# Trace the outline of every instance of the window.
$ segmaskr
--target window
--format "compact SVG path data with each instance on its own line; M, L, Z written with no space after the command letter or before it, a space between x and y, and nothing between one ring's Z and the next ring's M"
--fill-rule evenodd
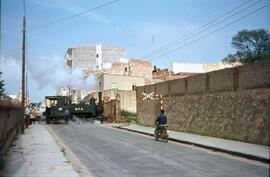
M136 84L133 84L132 86L132 90L136 90Z
M127 72L127 67L125 67L125 72Z
M117 89L118 87L117 83L112 83L112 89Z
M99 54L96 54L96 58L99 58Z

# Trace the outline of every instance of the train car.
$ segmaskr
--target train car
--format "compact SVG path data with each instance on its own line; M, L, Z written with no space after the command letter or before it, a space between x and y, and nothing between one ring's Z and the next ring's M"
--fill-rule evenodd
M48 124L52 122L60 122L62 119L66 121L64 112L67 108L70 112L71 116L75 116L81 118L87 118L98 117L98 115L100 115L103 105L99 104L100 105L96 105L95 100L94 98L91 98L89 102L83 102L76 104L69 104L69 102L68 97L64 96L47 96L45 97L46 101L46 110L44 114L45 117L46 115L46 123Z
M46 112L45 110L44 115L46 118L46 123L49 124L52 122L60 122L61 120L65 120L65 116L64 112L66 109L70 109L68 104L68 100L67 97L63 96L47 96L45 97L46 105Z
M78 104L74 104L70 105L70 109L71 115L78 116L76 117L83 118L91 118L96 116L96 106L94 102L93 104L89 103L82 102Z

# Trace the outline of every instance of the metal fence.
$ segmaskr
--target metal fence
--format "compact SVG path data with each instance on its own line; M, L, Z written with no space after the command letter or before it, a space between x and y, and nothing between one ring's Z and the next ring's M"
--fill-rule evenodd
M22 123L23 119L22 109L20 105L19 104L15 104L7 100L0 99L0 158L2 157L8 148L12 141L12 140L16 134L21 128Z

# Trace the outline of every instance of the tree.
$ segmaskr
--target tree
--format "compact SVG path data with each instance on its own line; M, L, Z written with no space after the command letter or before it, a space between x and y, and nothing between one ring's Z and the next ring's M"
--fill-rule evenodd
M249 30L251 31L245 30L240 31L234 36L233 36L231 44L237 50L235 54L232 55L230 54L222 61L231 62L235 60L239 60L241 62L252 62L260 60L269 59L270 59L270 34L267 30L263 29L259 29L255 30Z
M4 91L5 93L4 84L5 86L4 81L4 80L1 79L2 73L1 71L0 74L0 97L6 96L5 95Z
M231 63L240 62L240 61L239 57L235 54L234 55L230 54L228 56L221 60L224 62Z

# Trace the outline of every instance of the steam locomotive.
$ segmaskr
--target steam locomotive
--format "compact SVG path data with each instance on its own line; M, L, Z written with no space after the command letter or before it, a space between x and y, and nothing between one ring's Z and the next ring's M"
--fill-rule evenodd
M46 123L49 124L52 122L58 122L62 120L66 120L67 123L68 121L65 116L65 110L69 110L71 117L74 116L81 118L97 118L101 116L103 112L103 105L101 100L101 96L99 96L100 98L98 104L96 104L96 99L92 98L87 102L81 102L77 104L70 104L70 101L67 96L47 96L45 97L46 105L46 112L45 110L44 115L46 118Z

